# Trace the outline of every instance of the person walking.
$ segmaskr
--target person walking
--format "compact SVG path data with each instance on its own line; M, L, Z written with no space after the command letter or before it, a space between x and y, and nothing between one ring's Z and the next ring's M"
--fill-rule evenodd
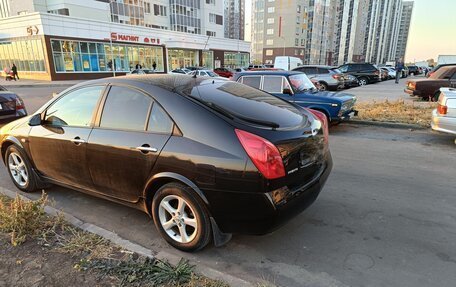
M403 68L404 70L404 65L402 61L402 58L400 58L397 62L396 60L396 64L395 68L396 72L396 76L395 83L398 84L399 82L400 77L401 79Z
M136 70L142 69L142 67L138 62L135 67Z
M16 82L16 77L18 81L19 79L19 78L16 65L13 63L11 70L13 73L14 79Z
M157 65L155 61L154 61L152 66L154 71L156 70Z

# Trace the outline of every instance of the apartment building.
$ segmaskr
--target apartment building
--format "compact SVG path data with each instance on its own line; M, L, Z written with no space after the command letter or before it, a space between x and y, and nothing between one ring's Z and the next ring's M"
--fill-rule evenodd
M369 62L380 64L390 61L394 61L399 50L405 51L406 38L400 36L402 23L403 31L408 30L411 21L400 21L403 7L402 0L254 0L252 7L252 38L251 55L253 60L260 63L273 63L276 56L293 56L301 58L304 64L315 64L340 65L349 62Z
M400 21L400 25L398 37L396 53L395 58L398 59L402 58L404 61L405 57L410 25L412 14L414 3L413 1L403 1L402 13Z
M332 62L333 54L334 16L336 0L257 0L253 2L252 11L252 47L251 51L252 59L258 62L273 63L276 56L292 56L300 58L307 64L326 64Z
M225 18L225 38L245 40L245 0L225 0L224 14ZM208 1L212 0L205 0Z
M125 74L139 64L146 68L152 68L155 62L157 72L167 72L173 69L190 66L204 66L210 68L221 66L247 66L250 61L249 53L250 43L241 40L225 38L224 15L224 0L122 0L0 0L0 64L2 68L10 67L14 61L24 78L38 78L55 80L93 78Z

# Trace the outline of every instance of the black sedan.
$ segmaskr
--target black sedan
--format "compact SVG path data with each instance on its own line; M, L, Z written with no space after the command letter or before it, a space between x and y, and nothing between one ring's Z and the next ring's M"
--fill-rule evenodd
M323 114L301 108L262 91L234 82L201 77L195 78L182 75L147 75L102 79L83 83L66 90L31 116L14 122L2 128L0 138L2 156L12 181L22 191L31 192L52 184L65 186L141 209L151 215L159 232L172 246L187 252L204 248L213 237L216 247L226 243L233 233L262 234L270 232L301 212L317 198L332 168L332 160L328 145L328 129Z
M1 85L0 88L0 120L14 119L23 117L28 115L23 101L20 97L13 92L9 91Z

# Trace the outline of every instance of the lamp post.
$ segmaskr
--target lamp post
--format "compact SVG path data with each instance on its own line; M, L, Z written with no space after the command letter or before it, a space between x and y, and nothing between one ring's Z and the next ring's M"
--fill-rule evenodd
M110 42L110 46L112 67L113 77L116 77L115 67L115 63L113 51L112 38L112 33L111 29L110 24L112 20L112 3L114 2L110 2L109 5L110 10L110 14L108 16L109 37Z

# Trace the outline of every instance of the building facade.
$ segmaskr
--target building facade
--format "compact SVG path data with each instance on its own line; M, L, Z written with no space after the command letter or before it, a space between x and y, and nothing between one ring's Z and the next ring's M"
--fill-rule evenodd
M292 56L301 58L304 64L340 65L350 62L370 62L376 64L383 64L389 61L394 61L398 52L407 40L400 36L402 23L402 31L408 30L411 21L401 21L402 0L258 0L254 0L252 4L252 41L251 52L252 60L258 63L273 63L276 56Z
M414 2L412 1L403 1L402 14L401 16L399 32L398 37L397 46L395 58L397 59L401 59L405 60L405 55L406 51L409 32L410 25L412 14Z
M252 60L272 64L276 56L292 56L300 58L306 64L327 64L332 62L333 54L334 17L336 0L291 0L287 1L281 0L257 0L253 2L252 11Z
M245 38L245 0L225 0L224 14L225 18L225 38L244 40ZM205 0L210 1L212 0Z
M250 43L244 41L224 38L224 28L218 29L219 16L224 17L200 5L198 15L207 14L207 24L202 17L195 22L188 6L184 7L175 4L170 11L169 6L153 4L148 1L115 1L65 0L47 1L47 7L45 1L20 1L25 5L16 5L18 1L0 0L1 15L7 16L0 19L0 68L11 67L14 62L24 78L36 78L50 80L59 80L103 77L126 74L138 64L145 68L151 69L155 66L157 72L168 72L177 68L192 66L203 66L211 69L219 66L238 67L248 66L250 60L249 53ZM168 19L161 22L152 19L165 17ZM199 5L199 1L192 2L186 1L190 5ZM217 5L205 2L201 5L212 5L215 10ZM153 27L151 23L161 26L161 28ZM186 12L186 17L177 17ZM215 0L223 6L223 2ZM208 35L207 31L215 33Z

